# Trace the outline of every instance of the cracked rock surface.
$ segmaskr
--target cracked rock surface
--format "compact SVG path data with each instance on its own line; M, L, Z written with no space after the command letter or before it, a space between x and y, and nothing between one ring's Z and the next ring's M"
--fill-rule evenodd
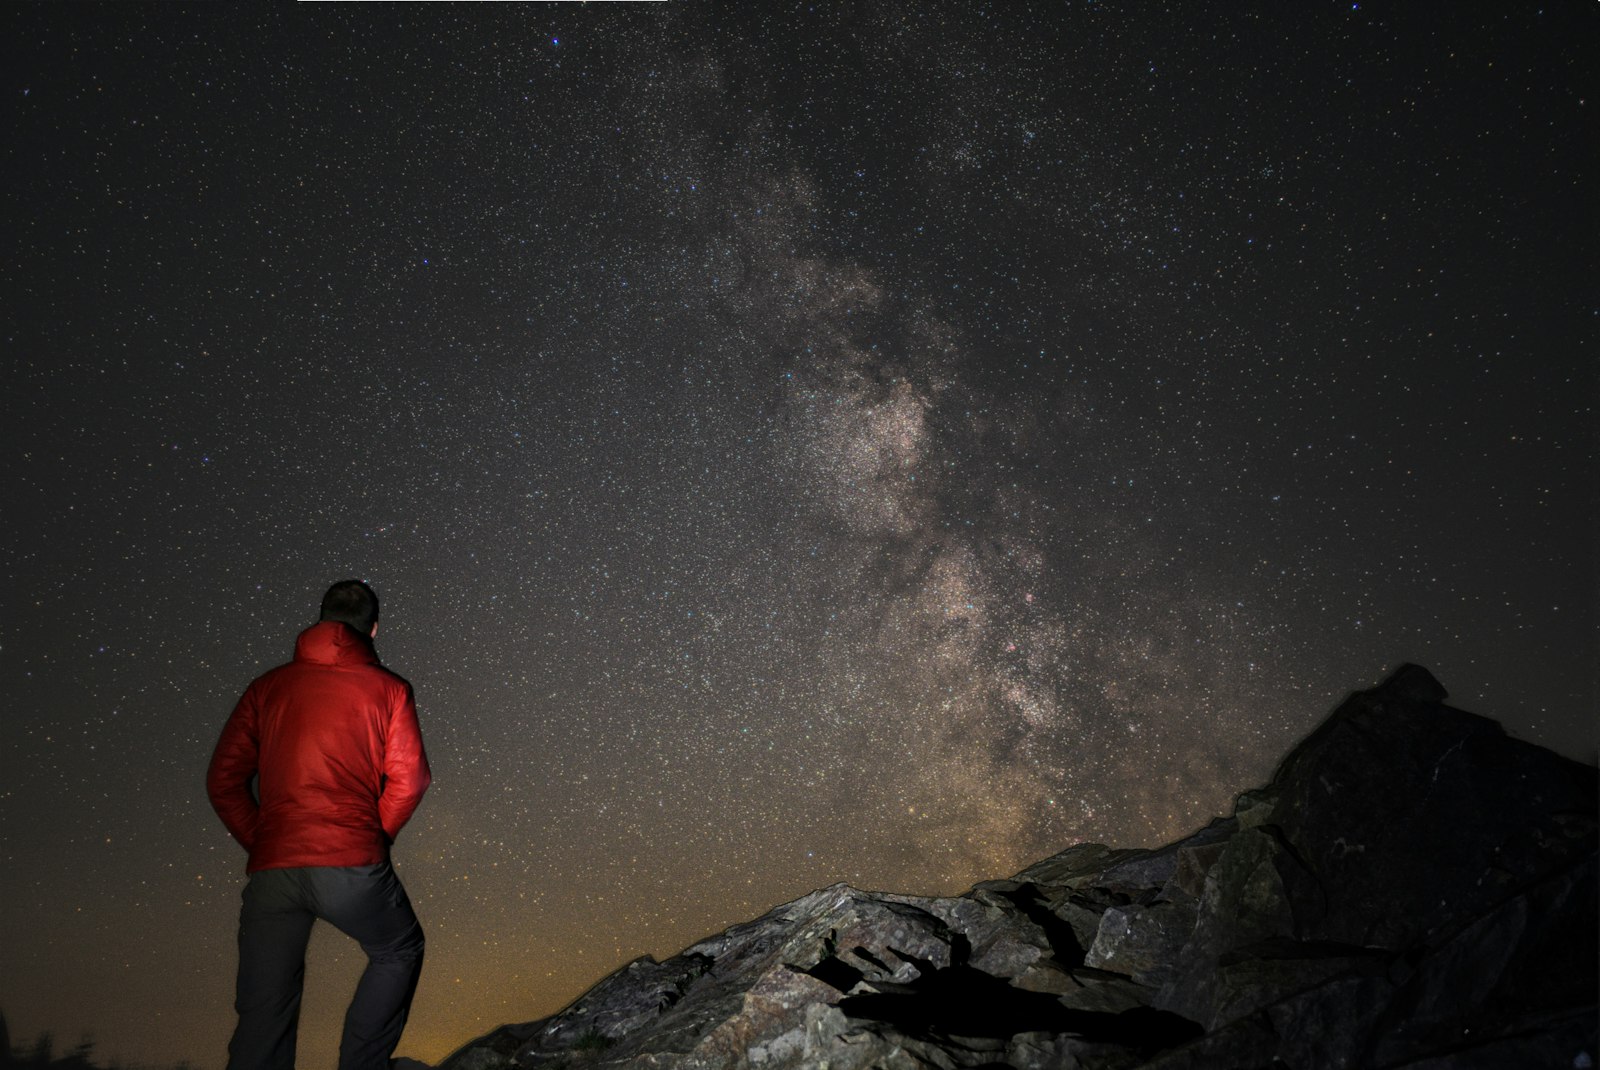
M1240 794L1232 814L1155 851L1080 843L1005 880L985 881L960 897L922 897L863 891L839 883L701 941L662 963L644 957L619 969L553 1017L499 1029L466 1045L444 1063L443 1070L594 1066L691 1070L903 1070L1009 1066L1024 1070L1246 1067L1594 1067L1597 993L1596 770L1505 735L1496 722L1446 706L1444 688L1420 666L1404 666L1378 688L1354 694L1284 758L1269 785Z

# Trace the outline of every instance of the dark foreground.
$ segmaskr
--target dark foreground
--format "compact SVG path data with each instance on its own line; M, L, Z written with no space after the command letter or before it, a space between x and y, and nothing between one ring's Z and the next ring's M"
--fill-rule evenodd
M1268 786L1240 794L1231 815L1157 850L1119 850L1086 843L955 898L928 898L861 891L842 884L818 891L699 943L663 963L643 958L619 969L554 1017L499 1029L454 1053L444 1070L563 1066L846 1070L993 1067L1123 1070L1127 1068L1582 1068L1595 1066L1597 1022L1596 770L1505 735L1496 722L1443 705L1445 691L1425 670L1407 665L1377 689L1354 694L1285 758Z

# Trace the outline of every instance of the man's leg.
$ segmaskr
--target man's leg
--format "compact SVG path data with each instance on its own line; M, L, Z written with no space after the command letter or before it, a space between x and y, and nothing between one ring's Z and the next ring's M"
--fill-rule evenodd
M235 1007L239 1021L229 1046L228 1070L293 1070L304 973L304 954L315 917L302 901L294 870L263 870L251 875L243 893L238 938L239 955Z
M387 1070L404 1028L421 969L424 947L423 932L401 883L388 862L367 866L317 869L318 914L359 942L369 959L347 1013L340 1050L339 1070Z

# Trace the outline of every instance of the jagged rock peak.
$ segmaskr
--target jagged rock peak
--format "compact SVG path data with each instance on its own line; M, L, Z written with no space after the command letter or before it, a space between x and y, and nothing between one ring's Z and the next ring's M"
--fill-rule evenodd
M1412 663L1403 663L1379 686L1378 691L1419 702L1442 703L1448 696L1448 692L1428 669Z
M1285 756L1269 784L1239 794L1232 813L1160 849L1126 849L1079 843L1006 879L982 882L960 897L917 897L831 885L708 938L661 963L643 957L610 975L557 1015L500 1029L467 1045L443 1064L449 1070L581 1066L695 1070L840 1070L995 1067L1113 1070L1230 1067L1592 1067L1597 1054L1596 770L1505 735L1496 722L1443 705L1448 693L1425 668L1404 664L1377 688L1354 693Z

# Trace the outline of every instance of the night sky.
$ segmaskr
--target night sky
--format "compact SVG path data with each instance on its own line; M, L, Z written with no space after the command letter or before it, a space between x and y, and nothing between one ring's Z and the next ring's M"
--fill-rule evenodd
M221 1067L232 1019L233 934L245 860L205 800L203 772L221 726L248 680L285 659L330 581L364 577L383 595L379 655L413 683L436 782L394 852L429 937L428 960L402 1053L431 1061L498 1024L546 1015L630 957L669 954L701 936L833 881L907 892L957 892L1083 840L1154 846L1221 814L1342 697L1409 659L1430 666L1460 704L1575 758L1594 756L1598 5L1589 0L1505 4L885 3L846 4L118 6L9 4L5 10L3 618L0 622L0 1005L19 1043L49 1028L66 1047L91 1030L102 1058ZM360 952L323 930L313 943L300 1065L329 1065Z

